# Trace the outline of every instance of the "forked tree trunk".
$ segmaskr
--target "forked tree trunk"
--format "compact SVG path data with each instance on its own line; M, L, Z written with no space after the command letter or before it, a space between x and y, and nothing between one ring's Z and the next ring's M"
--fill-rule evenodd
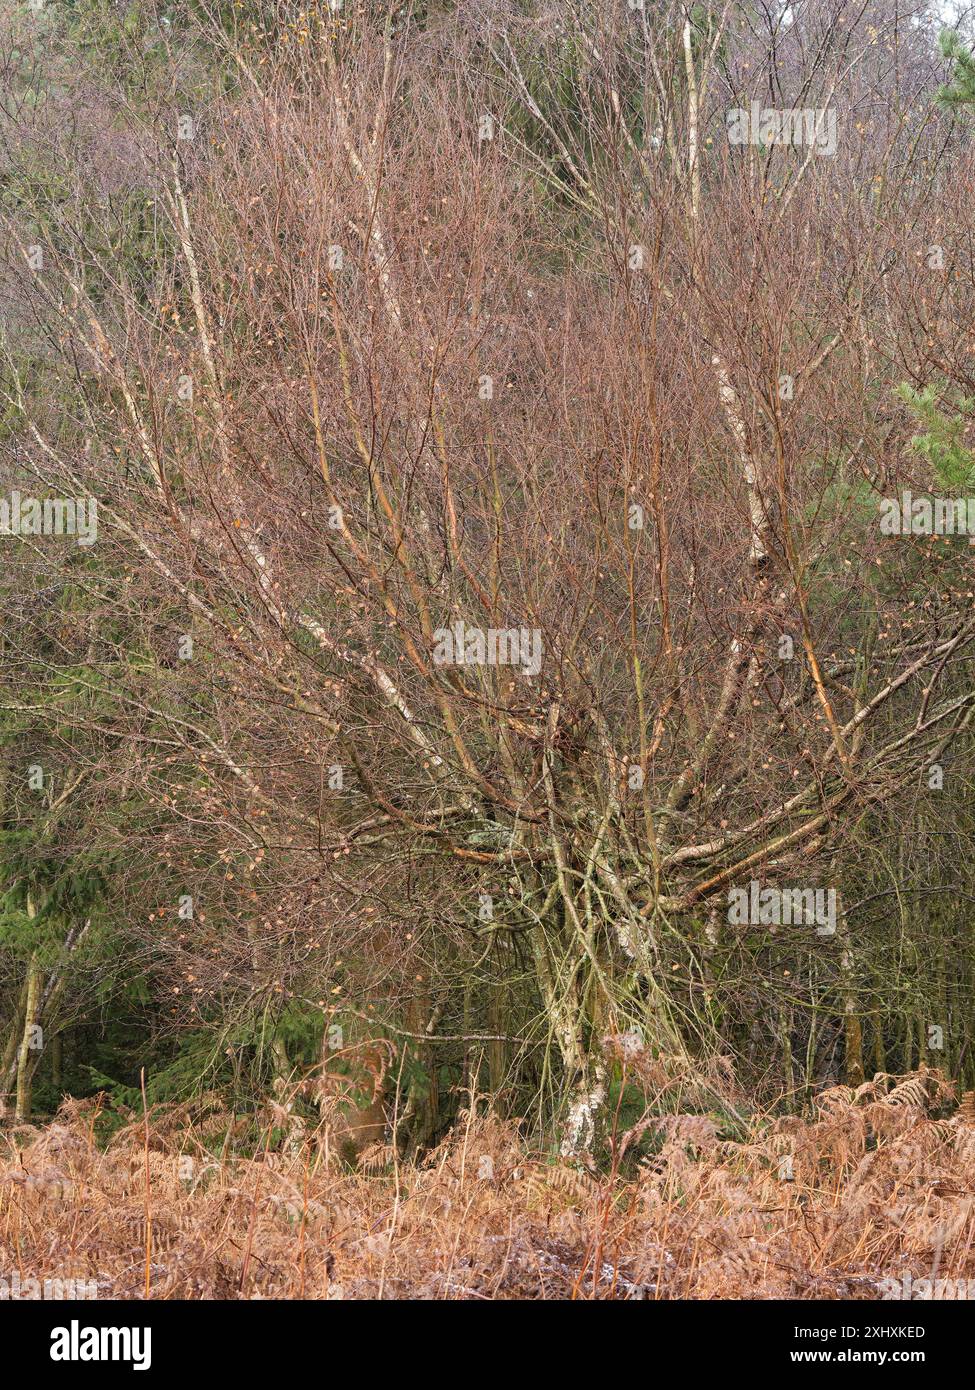
M589 1055L584 1044L582 1007L574 984L564 990L559 987L544 930L537 927L530 935L537 976L551 1031L554 1037L571 1090L568 1115L564 1125L560 1153L565 1158L577 1161L590 1155L594 1146L607 1095L605 1068L600 1060Z

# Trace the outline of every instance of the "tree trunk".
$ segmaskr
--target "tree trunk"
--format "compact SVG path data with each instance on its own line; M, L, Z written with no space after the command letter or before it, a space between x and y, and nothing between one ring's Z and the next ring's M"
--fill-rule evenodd
M844 1025L844 1067L846 1084L855 1087L863 1084L865 1077L863 1059L863 1038L855 987L853 956L842 893L837 889L836 931L840 948L840 967Z
M566 990L558 987L545 931L537 927L530 935L537 975L551 1029L560 1053L571 1096L568 1115L564 1125L560 1153L565 1158L576 1160L590 1156L596 1137L600 1118L606 1099L605 1069L600 1060L589 1056L584 1045L582 1009L574 976Z
M23 1033L19 1052L17 1073L15 1121L24 1124L30 1119L33 1064L31 1045L41 991L41 973L35 953L32 957L28 969L27 994Z
M791 1033L792 1035L793 1017L791 1009L784 1007L780 1010L780 1035L782 1051L783 1075L785 1090L785 1101L787 1110L792 1114L795 1109L795 1074Z
M5 1115L10 1094L16 1075L20 1047L24 1029L24 1018L27 999L28 982L26 978L21 990L0 1063L0 1115Z
M62 1083L63 1061L62 1038L60 1033L54 1036L51 1042L52 1084L59 1100Z

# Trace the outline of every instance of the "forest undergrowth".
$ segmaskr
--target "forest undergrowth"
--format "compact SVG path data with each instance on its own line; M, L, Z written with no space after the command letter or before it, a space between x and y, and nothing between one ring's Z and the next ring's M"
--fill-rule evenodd
M687 1299L877 1299L957 1296L975 1276L975 1094L956 1101L940 1072L924 1070L902 1077L879 1076L855 1089L839 1085L819 1093L807 1116L754 1117L739 1138L724 1138L718 1119L701 1113L655 1114L608 1138L605 1165L586 1169L529 1149L515 1123L468 1111L439 1146L414 1161L402 1161L392 1145L375 1145L352 1167L339 1157L328 1122L313 1127L280 1100L267 1112L263 1143L235 1152L233 1117L206 1100L132 1115L106 1142L99 1142L100 1099L68 1100L48 1126L8 1129L0 1147L0 1271L19 1274L21 1297L46 1295L71 1278L99 1299Z

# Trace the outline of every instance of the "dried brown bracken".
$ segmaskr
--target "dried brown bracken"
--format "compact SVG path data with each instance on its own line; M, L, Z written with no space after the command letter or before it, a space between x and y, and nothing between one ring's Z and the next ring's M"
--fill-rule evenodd
M906 1077L877 1076L859 1089L836 1087L821 1094L808 1118L755 1119L745 1138L724 1140L713 1117L688 1114L648 1116L640 1135L656 1136L657 1152L635 1165L618 1162L624 1136L610 1137L608 1171L591 1173L526 1149L515 1126L492 1116L464 1115L447 1139L418 1163L396 1162L394 1148L377 1146L362 1169L348 1172L310 1136L277 1152L230 1153L219 1163L184 1114L159 1112L119 1130L104 1149L92 1139L95 1102L68 1102L48 1128L9 1131L0 1145L0 1274L95 1281L100 1299L144 1297L147 1257L151 1298L533 1299L734 1298L870 1299L884 1297L884 1280L903 1277L975 1278L975 1213L970 1092L949 1122L940 1117L950 1092L940 1073L925 1070ZM210 1146L215 1116L206 1117Z

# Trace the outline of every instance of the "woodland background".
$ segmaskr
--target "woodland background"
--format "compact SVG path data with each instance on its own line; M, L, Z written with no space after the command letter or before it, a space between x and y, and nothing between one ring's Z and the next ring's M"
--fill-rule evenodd
M925 1104L975 1088L974 557L965 539L882 536L877 507L889 495L975 495L975 73L966 24L904 0L700 4L499 0L390 4L5 2L0 13L0 494L98 499L98 540L0 537L0 1083L11 1124L84 1102L103 1140L148 1108L177 1103L187 1124L211 1117L209 1152L286 1150L311 1138L382 1173L455 1142L458 1124L497 1123L581 1173L656 1154L674 1117L699 1116L726 1140L743 1140L757 1115L808 1121L823 1092L874 1105L868 1078L921 1071ZM836 889L838 929L729 925L728 888L749 883ZM751 104L836 112L837 152L728 143L727 111ZM542 670L433 663L434 632L454 622L541 632Z

